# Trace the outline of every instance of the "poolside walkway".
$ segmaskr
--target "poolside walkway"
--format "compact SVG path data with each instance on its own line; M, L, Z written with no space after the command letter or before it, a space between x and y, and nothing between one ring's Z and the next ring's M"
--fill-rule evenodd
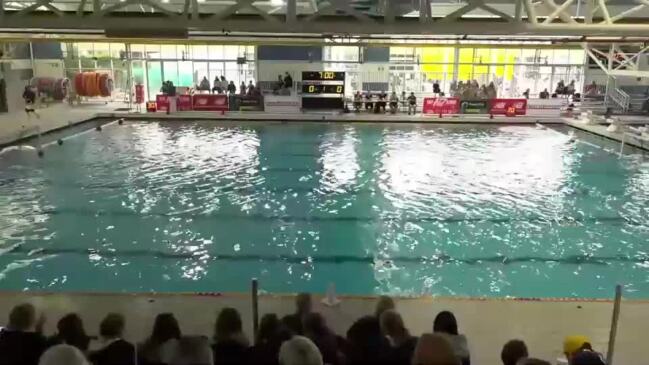
M397 299L397 309L404 317L407 326L415 336L431 331L434 317L440 310L452 310L458 318L460 331L467 335L473 364L500 364L500 350L506 341L516 338L523 339L528 345L531 355L555 362L560 355L563 336L571 334L589 335L596 350L606 352L613 306L612 302L513 300L485 299L462 299L422 297ZM149 333L155 314L163 312L173 312L178 318L184 333L211 335L218 310L226 306L236 307L242 314L246 333L252 337L251 298L245 294L219 295L215 296L172 294L50 294L0 293L0 313L5 316L12 306L20 302L29 301L46 310L47 320L46 333L53 333L58 318L73 310L81 315L90 334L96 335L100 319L110 311L123 313L127 319L126 338L132 341L142 340ZM646 325L649 321L649 303L631 301L622 303L615 355L615 364L632 365L646 365L646 355L644 350ZM335 307L325 307L316 300L316 310L324 314L330 326L339 334L343 335L356 318L373 313L375 298L345 297L340 305ZM260 296L259 312L260 316L266 313L288 314L294 308L292 296L268 296Z

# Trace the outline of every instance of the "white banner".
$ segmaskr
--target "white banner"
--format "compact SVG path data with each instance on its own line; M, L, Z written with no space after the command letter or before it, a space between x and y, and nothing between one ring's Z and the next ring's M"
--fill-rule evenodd
M527 116L545 116L550 117L554 116L559 117L562 110L566 109L568 105L568 101L567 98L553 98L549 99L529 99L527 103Z
M272 113L301 113L301 102L300 98L294 95L289 96L271 95L264 95L264 111Z

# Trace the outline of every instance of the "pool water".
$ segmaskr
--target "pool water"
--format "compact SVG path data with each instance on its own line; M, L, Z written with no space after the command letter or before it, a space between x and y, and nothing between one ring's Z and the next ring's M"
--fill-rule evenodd
M208 291L249 291L250 278L257 277L264 291L282 293L302 291L323 292L333 282L340 293L507 297L611 297L616 283L624 284L626 297L649 299L649 160L638 149L618 159L617 144L577 131L578 143L569 143L569 127L556 126L541 130L531 126L336 124L227 124L212 122L128 122L66 139L64 146L48 146L41 160L32 152L11 151L0 156L0 290L167 292Z

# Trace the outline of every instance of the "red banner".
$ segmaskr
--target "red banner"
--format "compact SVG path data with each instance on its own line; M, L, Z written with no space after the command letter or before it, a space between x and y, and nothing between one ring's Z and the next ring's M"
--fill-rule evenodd
M157 95L156 96L156 100L157 110L160 111L167 111L169 104L168 95L159 94Z
M228 111L228 99L227 95L221 94L197 94L193 96L193 110L220 111Z
M489 102L489 114L500 114L509 116L522 115L526 115L527 107L527 99L491 99Z
M135 87L135 102L136 104L140 104L144 103L144 88L142 84L136 84Z
M460 99L455 97L445 98L425 98L423 106L423 114L458 114L460 109Z
M190 95L178 95L176 99L177 111L191 111L193 107L192 102L192 96Z

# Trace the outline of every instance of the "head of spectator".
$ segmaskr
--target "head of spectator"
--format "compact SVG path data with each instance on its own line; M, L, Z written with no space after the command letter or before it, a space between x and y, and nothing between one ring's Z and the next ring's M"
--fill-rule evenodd
M222 309L217 318L215 329L214 338L216 342L233 341L241 343L243 345L247 346L248 344L242 329L242 321L239 313L235 308L227 307Z
M416 346L413 354L412 363L415 365L459 365L462 363L455 355L450 343L442 336L435 334L426 333L421 336Z
M571 365L606 365L605 361L599 353L589 350L583 350L573 355Z
M83 351L87 350L90 338L86 334L81 318L75 313L70 313L60 319L57 324L57 336L59 340L66 344L68 344L76 347Z
M376 304L375 311L375 315L378 319L384 311L388 310L395 309L395 305L394 301L391 297L383 295L384 296L380 296Z
M519 340L509 340L503 347L501 354L501 359L504 365L516 365L518 362L520 360L528 357L528 351L526 345L523 341Z
M115 313L110 313L101 321L100 326L99 333L102 338L106 340L118 339L122 337L125 324L125 319L121 314Z
M289 340L285 341L280 348L279 357L279 363L282 365L322 365L323 361L322 357L316 345L308 338L301 336L294 336Z
M169 365L213 365L213 356L212 351L209 345L209 340L203 336L183 336L170 348L169 353L164 362Z
M266 314L261 318L257 335L256 342L258 344L268 343L274 340L280 331L281 323L279 319L276 314L270 313Z
M458 327L456 318L450 311L442 311L435 317L433 328L433 332L446 338L449 342L454 351L456 356L464 362L469 362L470 354L466 337L458 333Z
M39 361L39 365L87 365L88 363L83 353L77 348L73 346L65 344L60 344L49 348L49 349L44 352Z
M13 307L9 315L9 319L8 328L13 331L18 331L27 332L33 329L35 324L36 318L36 312L34 306L28 303L24 303Z
M454 315L449 311L441 311L436 317L434 321L433 330L434 334L439 332L448 334L453 335L458 335L458 328L456 319Z
M402 342L410 338L410 335L404 324L403 320L400 314L393 309L388 309L381 314L380 319L380 324L382 333L390 338L394 345Z
M337 340L332 330L327 325L325 318L319 313L309 313L304 319L304 334L316 344L322 356L324 362L328 364L336 364L340 363L338 352Z
M563 344L563 353L570 364L573 355L585 349L592 349L590 344L590 340L587 336L579 335L570 335L565 338Z
M177 320L172 313L161 313L156 316L153 327L151 335L148 340L150 342L153 344L162 344L171 339L179 339L181 336L181 331Z

